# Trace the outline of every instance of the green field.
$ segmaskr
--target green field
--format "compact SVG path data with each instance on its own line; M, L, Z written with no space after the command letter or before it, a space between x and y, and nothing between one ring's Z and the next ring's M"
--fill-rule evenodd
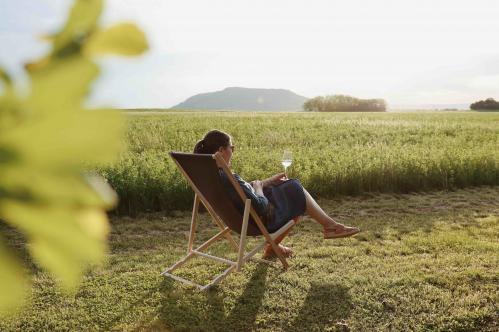
M320 200L326 211L342 222L361 227L362 233L351 239L323 240L320 226L306 217L284 242L294 248L296 256L289 260L290 268L284 273L280 268L251 262L239 273L232 274L217 287L209 292L201 292L160 276L161 271L185 254L190 218L190 212L177 212L173 217L158 213L142 214L137 218L113 217L108 263L87 273L79 290L73 295L64 295L49 275L35 267L23 252L24 240L16 231L2 229L10 245L19 249L19 253L33 273L33 284L29 305L16 316L0 321L0 331L309 331L499 331L499 243L499 186L420 194L383 194ZM220 270L221 266L210 261L198 260L177 272L201 282ZM196 243L201 243L217 231L208 218L203 214ZM215 246L211 252L233 258L228 246L221 244Z
M383 192L404 193L443 189L447 190L482 185L499 185L499 113L456 112L446 113L275 113L220 112L126 112L128 121L128 151L123 153L118 163L100 170L120 195L118 213L132 215L146 211L170 211L190 209L193 195L168 156L169 151L192 151L194 145L209 129L218 128L232 134L237 148L233 161L233 170L248 180L267 177L281 171L280 159L283 149L292 149L295 159L289 170L290 177L298 178L312 194L324 198L332 198L341 195L355 195L365 192Z

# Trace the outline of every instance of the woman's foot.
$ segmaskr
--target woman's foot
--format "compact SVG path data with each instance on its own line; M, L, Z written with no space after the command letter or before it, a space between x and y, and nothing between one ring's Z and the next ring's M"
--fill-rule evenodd
M324 238L326 239L337 238L342 238L351 236L356 234L360 232L360 229L356 227L352 227L343 225L338 223L336 223L329 226L324 227Z
M272 246L270 244L266 244L262 258L265 259L276 257L278 257L277 256L272 248ZM278 244L278 246L281 252L285 258L288 258L292 256L293 255L293 251L291 248Z

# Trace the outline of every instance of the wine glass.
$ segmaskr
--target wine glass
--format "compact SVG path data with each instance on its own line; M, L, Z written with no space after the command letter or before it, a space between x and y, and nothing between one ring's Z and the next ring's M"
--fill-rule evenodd
M292 152L289 150L284 150L282 158L282 164L284 168L284 172L286 177L287 177L286 171L288 167L292 164Z

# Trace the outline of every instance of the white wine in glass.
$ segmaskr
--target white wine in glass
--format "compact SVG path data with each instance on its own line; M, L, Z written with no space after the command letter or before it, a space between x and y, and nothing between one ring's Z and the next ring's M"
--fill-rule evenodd
M289 150L284 150L282 158L282 164L284 168L284 172L286 177L287 177L287 172L286 174L287 169L292 163L292 152Z

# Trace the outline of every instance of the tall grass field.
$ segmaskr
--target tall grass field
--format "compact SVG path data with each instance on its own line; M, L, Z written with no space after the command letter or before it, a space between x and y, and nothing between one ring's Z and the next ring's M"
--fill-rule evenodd
M383 192L404 193L433 190L450 190L473 186L499 184L499 113L456 112L448 113L291 113L183 112L127 112L128 129L126 139L129 146L116 164L98 169L119 194L120 202L116 212L120 214L133 215L139 212L184 210L190 208L194 195L167 153L171 151L191 152L195 144L208 130L216 128L227 132L232 135L236 149L233 159L233 170L247 180L267 177L283 170L280 161L284 149L292 149L294 160L288 171L289 177L298 178L312 194L324 198L332 198L339 195L354 195L366 192Z

